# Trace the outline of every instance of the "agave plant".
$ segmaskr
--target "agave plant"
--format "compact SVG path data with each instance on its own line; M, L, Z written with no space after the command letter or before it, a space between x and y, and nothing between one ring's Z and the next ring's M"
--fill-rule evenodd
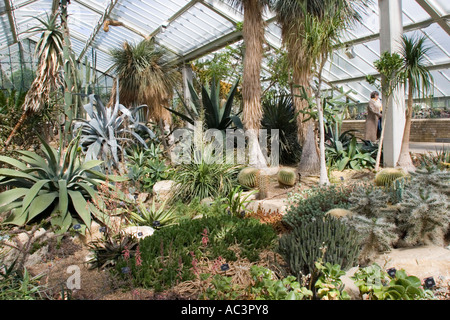
M146 132L152 139L156 136L151 130L142 123L137 120L137 114L145 105L140 106L130 110L119 103L118 94L114 108L106 108L98 96L94 95L89 95L90 103L84 106L84 109L90 118L89 120L79 119L75 125L75 129L82 127L82 134L80 144L87 160L93 160L100 159L104 161L104 165L108 171L119 168L120 157L124 155L125 151L124 145L131 142L136 141L147 148L146 142L137 132Z
M188 86L192 97L192 102L191 106L186 105L186 104L182 98L181 99L186 114L181 113L169 108L166 109L193 125L197 121L201 119L202 112L204 115L207 129L213 129L224 130L228 128L233 124L238 128L242 129L243 127L242 123L238 115L232 115L233 100L239 83L239 78L231 89L224 104L222 105L219 97L220 91L220 83L213 80L210 92L207 86L202 85L201 100L195 91L192 84L188 82Z
M146 226L150 226L159 229L160 227L169 225L173 224L176 219L175 212L174 208L167 208L166 205L168 200L164 201L157 209L155 200L154 198L152 204L149 208L143 203L139 203L137 208L137 212L131 212L130 217L132 220L134 225Z
M59 227L61 232L66 232L72 225L83 231L90 226L93 217L103 222L104 218L89 201L97 196L96 187L107 180L112 181L124 180L117 177L107 176L92 169L102 163L98 160L86 161L82 163L77 154L78 145L80 138L80 134L69 143L67 150L63 154L61 146L58 151L46 143L41 137L43 157L33 152L27 151L17 151L20 155L18 160L0 155L0 161L16 169L0 168L0 186L14 187L0 194L0 212L12 212L3 223L21 226L29 223L38 217L50 215L52 225Z

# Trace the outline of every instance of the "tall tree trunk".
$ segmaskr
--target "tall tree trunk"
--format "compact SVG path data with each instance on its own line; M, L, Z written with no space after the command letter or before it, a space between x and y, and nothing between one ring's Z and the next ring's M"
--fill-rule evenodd
M318 84L317 89L315 93L316 101L316 105L318 110L319 130L320 137L319 142L320 154L319 152L320 158L320 174L319 185L329 185L330 183L328 177L326 162L325 149L325 140L324 119L324 115L321 97L322 72L322 71L326 61L326 57L322 57L322 58L318 74Z
M413 103L413 94L411 85L409 85L408 92L408 101L407 106L405 126L403 135L402 142L401 150L398 162L397 161L397 166L400 167L406 171L410 172L416 169L412 161L409 150L409 146L410 134L412 117L413 109L412 111ZM410 79L408 83L411 83Z
M261 93L261 87L260 74L263 51L264 31L264 24L262 16L263 8L259 0L249 0L243 2L244 6L244 14L243 37L246 49L245 50L243 77L242 93L244 106L243 107L243 122L245 129L249 131L249 164L254 167L260 168L267 167L267 161L262 152L258 137L262 118Z
M304 100L299 97L300 93L300 88L294 86L294 95L293 99L295 108L297 113L298 139L302 146L302 150L301 159L297 169L298 172L303 175L318 175L320 172L320 167L319 154L317 146L317 139L315 131L315 123L311 120L303 123L305 117L300 111L305 109L308 105L307 101ZM304 87L308 95L311 95L311 91L309 81L309 76L306 76L303 72L299 75L300 71L294 69L294 81L295 85Z

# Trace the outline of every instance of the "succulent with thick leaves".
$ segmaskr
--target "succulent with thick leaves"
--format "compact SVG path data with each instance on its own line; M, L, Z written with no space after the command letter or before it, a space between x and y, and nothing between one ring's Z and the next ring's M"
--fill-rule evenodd
M376 174L375 179L375 184L378 186L390 187L396 179L398 179L406 176L406 174L402 169L386 168Z
M294 186L296 181L296 175L295 170L287 168L283 168L281 169L280 169L277 175L277 178L280 185L289 186Z
M152 204L149 208L143 203L139 203L136 209L137 212L131 212L130 217L132 221L132 224L142 226L149 226L158 229L164 226L168 226L175 223L176 217L174 208L167 208L166 204L168 200L164 201L157 209L155 200L154 198Z
M219 95L220 91L220 82L216 83L214 79L209 93L208 88L202 85L201 100L195 91L192 84L188 82L188 87L192 98L192 102L191 106L187 106L183 98L180 99L186 112L186 115L175 110L167 108L166 109L192 125L194 125L196 121L200 121L203 111L207 129L212 129L225 130L233 124L239 129L243 129L243 125L238 115L232 115L233 100L236 92L239 81L238 79L230 91L224 104L222 105Z
M143 132L149 135L152 139L156 137L153 132L142 123L138 121L137 113L146 105L137 107L131 110L120 104L117 98L114 108L106 108L97 95L89 95L90 103L84 106L84 108L90 118L89 120L79 119L75 125L75 129L81 127L82 133L80 144L87 160L103 160L105 168L109 170L119 169L119 162L121 157L125 151L123 145L136 141L147 149L146 141L137 132Z
M63 154L61 146L58 151L50 147L41 137L43 157L33 152L27 151L17 151L20 155L19 160L4 156L0 156L0 161L15 168L17 170L4 168L0 169L0 186L14 187L0 194L0 212L12 212L3 223L21 226L45 214L51 214L51 224L59 228L61 232L66 232L71 226L80 225L83 233L85 228L89 228L93 217L102 221L106 218L90 202L97 194L95 187L106 181L120 181L118 177L107 176L93 169L102 163L98 160L87 161L82 163L77 154L78 145L80 138L80 134L69 143L67 150Z
M359 244L360 239L358 233L339 220L331 216L327 215L322 218L318 217L297 227L291 232L282 236L279 241L279 250L284 259L288 264L294 275L298 276L302 274L306 275L314 272L315 266L315 262L323 256L323 263L339 264L345 270L355 265L358 258L360 249ZM320 249L326 247L325 255Z
M258 182L257 179L258 174L259 170L256 168L249 167L242 169L239 173L237 178L240 184L245 187L248 188L254 188L256 187Z

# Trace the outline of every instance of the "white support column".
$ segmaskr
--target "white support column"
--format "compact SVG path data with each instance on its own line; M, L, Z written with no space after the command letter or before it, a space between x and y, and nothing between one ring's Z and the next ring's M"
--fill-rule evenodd
M386 120L383 148L384 167L395 167L400 154L405 121L405 105L404 88L401 87L394 91L391 102L387 107ZM403 33L402 12L401 0L379 0L380 32L380 53L387 51L391 53L400 51L401 45L401 37ZM383 110L385 110L385 103L388 103L383 96Z

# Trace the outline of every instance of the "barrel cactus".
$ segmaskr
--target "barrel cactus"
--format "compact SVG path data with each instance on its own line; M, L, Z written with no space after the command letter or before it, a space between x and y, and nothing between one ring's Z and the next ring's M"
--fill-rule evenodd
M242 169L238 175L238 180L241 185L248 188L254 188L256 187L258 183L258 179L257 178L259 170L255 168L249 167Z
M407 174L401 169L390 168L386 168L377 173L375 177L375 183L377 186L390 187L395 180L403 177Z
M284 169L280 169L277 175L278 181L280 185L287 186L294 186L296 181L296 174L295 170L287 168L282 168Z

